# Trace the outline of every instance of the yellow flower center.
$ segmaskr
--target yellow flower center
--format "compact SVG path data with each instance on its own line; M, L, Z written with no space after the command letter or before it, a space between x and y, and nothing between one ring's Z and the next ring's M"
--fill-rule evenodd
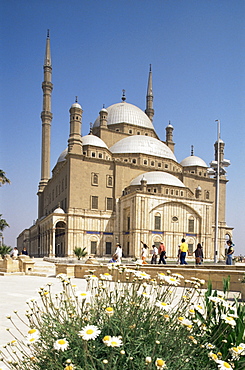
M223 365L224 367L230 369L232 367L226 362L224 362Z
M159 273L159 275L164 276L165 276L165 273Z
M59 346L60 345L63 345L67 342L63 339L62 339L58 341Z
M88 294L84 293L79 294L82 296L86 296Z
M118 343L114 341L112 341L111 344L112 346L116 346Z
M164 315L165 318L169 318L169 315L165 314L167 315Z
M190 309L189 312L191 313L195 313L194 309Z
M91 334L95 331L92 329L88 329L86 332L86 334Z
M108 307L107 306L106 311L111 312L113 312L113 308L112 307Z
M110 276L110 274L108 273L104 273L105 276Z
M35 338L30 338L29 341L31 342L35 341Z
M184 319L184 317L178 317L179 322L180 321L183 321Z
M110 336L106 336L102 339L105 341L109 341L110 340Z
M156 361L158 367L159 366L163 366L165 363L166 362L161 359L159 359Z
M161 302L161 305L166 306L168 305L164 302Z
M34 334L36 331L36 329L32 329L28 331L28 334Z

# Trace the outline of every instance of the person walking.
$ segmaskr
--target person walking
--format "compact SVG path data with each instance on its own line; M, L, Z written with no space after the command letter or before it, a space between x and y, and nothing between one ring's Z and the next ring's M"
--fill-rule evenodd
M122 254L122 248L120 244L118 243L117 242L117 247L115 253L116 256L117 254L117 262L121 264Z
M143 245L141 256L142 258L142 264L147 264L146 260L147 256L147 252L148 246L144 243L141 241L141 242Z
M164 242L161 242L158 249L158 253L160 257L159 260L158 264L161 264L161 262L164 264L166 264L166 259L165 261L166 255L166 248L164 244L162 243Z
M197 246L196 250L194 251L195 257L196 265L201 265L201 264L203 260L203 252L202 247L200 243L198 243Z
M228 240L227 242L228 248L226 258L227 256L226 261L226 265L231 265L233 264L232 260L232 256L234 253L234 245L231 240Z
M155 264L157 263L157 259L158 249L155 245L152 245L152 255L151 264Z
M180 265L187 265L187 264L186 260L185 262L186 254L188 251L188 244L186 243L184 238L182 238L180 248L181 253L180 254Z

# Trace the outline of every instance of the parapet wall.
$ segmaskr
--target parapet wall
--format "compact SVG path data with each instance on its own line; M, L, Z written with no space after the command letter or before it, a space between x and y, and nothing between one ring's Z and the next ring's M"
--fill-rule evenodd
M189 280L193 277L206 280L205 281L204 289L207 287L208 282L211 282L213 289L222 290L223 288L223 280L230 277L230 291L241 292L241 286L245 284L240 283L244 276L244 268L237 269L236 266L221 266L218 268L214 267L212 268L190 267L172 266L144 265L139 269L149 274L153 278L155 278L157 274L164 272L166 275L168 269L173 273L178 273L184 276L184 279L181 279L180 287L185 285L184 280ZM108 271L107 265L71 264L56 264L56 275L63 273L72 278L84 278L84 276L89 274L89 271L93 271L96 276L103 274ZM120 274L117 269L112 269L109 271L115 281L119 280L126 281L126 277L125 273ZM135 269L136 265L128 265L127 268L131 269ZM132 277L128 273L127 281L132 281Z

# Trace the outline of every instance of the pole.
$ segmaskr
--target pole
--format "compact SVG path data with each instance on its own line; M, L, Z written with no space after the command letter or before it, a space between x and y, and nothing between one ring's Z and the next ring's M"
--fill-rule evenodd
M217 263L218 245L218 233L219 213L219 189L220 169L220 121L218 120L216 120L217 124L217 160L216 179L216 188L215 207L215 229L214 248L214 263Z

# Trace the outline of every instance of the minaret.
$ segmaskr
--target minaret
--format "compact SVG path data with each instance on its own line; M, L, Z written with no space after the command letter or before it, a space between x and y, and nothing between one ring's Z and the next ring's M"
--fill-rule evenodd
M105 108L103 104L103 108L101 109L99 113L100 115L100 127L102 127L107 128L107 124L108 112Z
M81 135L82 115L83 111L81 106L78 102L76 97L76 100L74 104L73 103L69 111L70 113L70 133L68 141L68 151L69 153L78 154L82 154L82 139Z
M41 164L41 179L39 183L39 193L43 191L50 177L50 147L51 125L52 118L51 107L51 94L53 89L53 85L51 81L52 71L50 45L49 29L47 33L46 45L46 49L44 63L44 80L42 84L43 94L43 109L41 114L42 126L42 141Z
M148 81L147 93L146 100L146 108L145 112L150 119L152 122L153 120L154 113L153 104L153 93L152 82L152 78L151 63L150 66Z
M167 127L166 128L166 144L174 153L174 149L175 143L173 141L173 133L174 127L172 126L170 120L169 123Z

